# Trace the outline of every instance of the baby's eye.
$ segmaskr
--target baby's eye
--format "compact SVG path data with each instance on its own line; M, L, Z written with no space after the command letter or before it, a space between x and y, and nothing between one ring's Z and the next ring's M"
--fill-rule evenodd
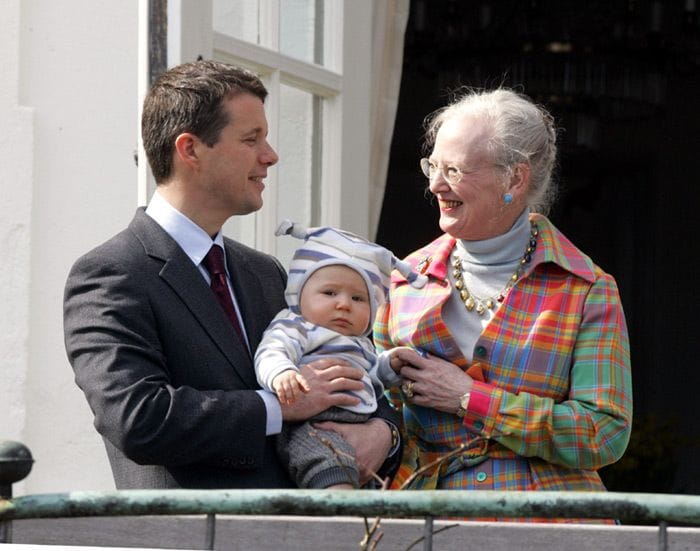
M352 299L353 301L360 302L366 302L367 299L363 296L353 296Z
M331 290L325 290L321 293L327 296L335 296L335 291Z

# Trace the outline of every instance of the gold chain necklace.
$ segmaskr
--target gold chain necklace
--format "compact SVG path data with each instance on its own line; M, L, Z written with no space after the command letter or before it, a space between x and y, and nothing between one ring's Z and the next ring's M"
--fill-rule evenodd
M454 256L452 262L454 268L453 273L455 280L455 286L459 291L460 297L468 312L476 311L479 316L483 315L487 309L493 311L497 303L502 303L506 295L522 275L526 265L530 262L537 245L538 228L535 222L531 222L531 228L529 242L516 270L510 277L504 288L498 293L487 298L482 298L477 296L470 292L465 282L462 261L459 257Z

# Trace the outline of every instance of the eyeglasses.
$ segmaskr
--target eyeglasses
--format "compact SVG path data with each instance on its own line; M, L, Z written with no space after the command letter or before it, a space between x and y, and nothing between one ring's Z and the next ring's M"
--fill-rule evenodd
M454 166L448 166L436 164L427 158L422 158L420 161L420 166L424 175L431 181L436 177L438 173L441 173L444 179L451 185L455 185L460 182L465 174L470 174L478 171L481 167L470 171L464 170Z

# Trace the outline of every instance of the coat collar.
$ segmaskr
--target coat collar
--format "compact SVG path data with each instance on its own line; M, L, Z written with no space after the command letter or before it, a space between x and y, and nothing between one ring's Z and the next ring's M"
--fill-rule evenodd
M447 277L447 264L450 254L456 243L456 239L446 234L443 234L431 243L409 255L406 260L417 272L439 280L445 280ZM404 277L396 271L392 271L392 283L397 282L406 281Z
M597 278L599 269L590 258L573 245L570 240L555 227L548 218L540 214L532 213L530 219L536 222L539 230L538 243L531 265L531 270L540 264L551 262L587 281L594 282Z
M538 240L538 245L532 260L526 273L531 273L538 265L546 263L553 263L575 275L590 282L595 282L599 270L590 258L573 245L551 222L548 218L540 214L532 213L529 219L537 223L539 233ZM442 281L446 280L450 254L456 243L456 239L444 233L439 237L424 247L410 254L406 259L416 271ZM395 270L392 274L392 283L399 283L407 280Z

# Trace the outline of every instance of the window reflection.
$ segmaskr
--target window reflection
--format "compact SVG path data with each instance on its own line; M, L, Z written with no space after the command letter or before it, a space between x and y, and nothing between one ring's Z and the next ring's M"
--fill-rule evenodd
M323 0L286 0L280 3L280 52L295 58L309 62L323 65Z
M285 85L280 86L280 111L278 149L280 160L278 172L278 182L276 186L278 220L288 218L308 226L319 225L321 196L320 187L321 173L319 127L322 100L310 93ZM294 240L280 239L278 245L278 257L284 261L291 257L291 251L299 245Z
M213 19L212 24L215 31L252 43L259 44L259 29L260 21L259 4L258 0L238 0L234 1L226 0L213 0Z
M279 52L303 61L323 65L324 22L324 0L285 0L279 3L278 39L279 45ZM264 36L262 25L272 25L261 14L262 0L213 0L213 29L218 32L242 40L270 48L274 45L261 43L261 36ZM273 17L277 14L269 14L268 17Z

